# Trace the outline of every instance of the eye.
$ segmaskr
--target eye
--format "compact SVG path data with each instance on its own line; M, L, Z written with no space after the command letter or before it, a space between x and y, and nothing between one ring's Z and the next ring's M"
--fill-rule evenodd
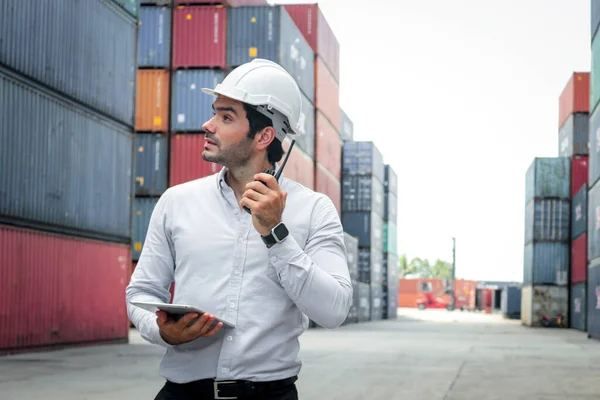
M224 115L224 120L228 121L232 121L232 118L228 115Z

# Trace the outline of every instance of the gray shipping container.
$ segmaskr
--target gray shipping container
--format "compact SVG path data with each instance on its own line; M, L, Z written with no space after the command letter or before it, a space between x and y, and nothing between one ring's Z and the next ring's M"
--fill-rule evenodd
M141 0L112 0L124 9L132 16L136 18L138 17L138 11L139 1Z
M587 222L588 244L588 260L592 260L600 257L600 219L599 221L600 213L600 183L596 183L588 192L588 217Z
M133 221L133 230L132 253L133 260L139 260L143 247L148 229L151 216L154 209L159 199L160 198L134 198Z
M342 170L342 175L373 175L383 183L385 176L383 158L382 154L373 142L367 141L351 142L345 142L343 147Z
M344 111L344 110L340 108L341 124L340 122L341 129L340 134L343 141L352 141L353 139L353 132L354 126L352 121Z
M502 290L501 299L501 310L502 314L505 318L514 319L520 319L521 309L521 288L513 286L507 286Z
M577 113L575 114L571 114L559 132L559 156L561 157L584 156L589 154L589 113Z
M171 52L171 9L167 7L142 6L140 10L139 17L138 52L138 67L168 68L170 66Z
M396 196L391 193L384 193L384 221L389 222L387 221L397 224L397 205L398 201Z
M574 239L587 232L588 225L587 222L588 214L587 210L588 204L588 187L586 183L583 186L572 199L571 220L571 238Z
M167 188L168 157L169 153L168 144L168 135L159 134L137 133L135 136L136 149L135 158L135 193L138 195L145 195L160 196Z
M544 158L536 157L531 164L526 173L526 204L534 198L553 198L570 199L570 182L571 164L570 159L566 157Z
M390 286L393 287L398 285L398 263L399 261L397 256L393 254L388 253L384 253L383 256L382 281L383 285L386 287ZM387 293L387 289L383 292ZM388 267L391 266L391 268Z
M570 263L570 243L552 242L532 242L524 246L524 276L523 280L524 284L545 285L566 285L568 281L568 274Z
M570 200L548 199L534 199L529 202L526 207L525 220L525 244L534 241L568 241L570 238Z
M358 244L358 239L346 232L344 232L344 239L346 248L347 256L347 261L350 277L355 280L358 279L358 263L359 259Z
M212 103L215 99L202 92L201 88L213 88L224 79L224 73L220 70L204 69L202 70L178 70L173 73L171 119L171 130L174 132L204 132L202 125L213 117Z
M370 283L358 282L358 308L359 306L358 312L359 316L358 317L359 322L365 322L370 320L371 311L370 288Z
M398 189L397 174L389 164L384 164L384 189L385 193L390 193L396 196L398 195Z
M358 212L371 211L383 218L385 209L384 198L384 190L383 183L371 175L361 176L343 176L342 181L342 212Z
M315 108L309 99L302 92L302 107L301 116L304 122L303 124L304 134L299 136L296 140L295 146L297 146L303 150L309 157L314 158L315 146Z
M286 69L296 80L301 90L309 99L314 104L315 75L314 64L315 55L303 35L285 9L281 6L242 6L244 7L228 8L227 13L227 66L235 67L251 61L256 58L267 59L278 63Z
M109 116L133 127L134 113L135 77L137 32L136 21L119 6L111 2L96 0L77 1L67 0L1 0L0 5L0 63L12 68Z
M379 250L375 250L367 248L359 248L359 261L358 265L359 273L359 281L367 283L382 285L383 257L383 253Z
M130 237L130 199L132 195L132 183L133 141L132 132L125 127L79 106L72 102L61 98L21 76L0 68L0 116L0 152L0 219L34 227L46 227L61 231L105 239L128 242Z
M590 263L588 273L588 277L586 295L587 299L586 314L587 314L586 327L588 334L595 339L600 339L600 258L594 258Z
M383 311L387 311L385 316L383 316L387 319L396 319L397 317L398 301L398 294L397 290L394 292L389 292L388 297L386 301L385 307L388 308Z
M592 0L590 1L591 5L591 35L592 39L594 38L600 24L600 2L597 1L599 0Z
M382 287L380 283L371 283L370 287L371 301L371 320L381 320L383 317L383 298Z
M589 187L593 187L600 177L600 106L590 115L589 128L589 172L588 183Z
M376 249L383 250L383 219L378 215L374 213L364 212L344 212L342 215L344 230L354 237L358 238L359 243L359 247L363 247L368 248L372 247Z
M586 332L586 321L587 317L586 308L587 303L586 290L587 282L583 282L575 284L571 285L570 298L570 306L569 319L571 326L569 327Z

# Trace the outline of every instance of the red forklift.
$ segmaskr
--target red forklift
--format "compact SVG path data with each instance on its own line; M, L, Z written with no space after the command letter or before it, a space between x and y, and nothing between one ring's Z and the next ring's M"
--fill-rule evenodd
M433 289L431 283L427 282L422 282L420 286L420 291L422 295L417 300L417 309L424 310L428 308L435 309L446 309L449 311L454 311L456 302L453 285L454 279L444 279L444 289L440 292L436 294L433 293Z

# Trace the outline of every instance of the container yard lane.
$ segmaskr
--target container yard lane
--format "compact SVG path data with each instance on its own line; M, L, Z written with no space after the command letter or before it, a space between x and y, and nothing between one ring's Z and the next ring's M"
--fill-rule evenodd
M587 400L598 399L600 391L599 367L600 347L583 332L561 329L533 329L522 326L520 320L507 320L496 314L439 310L420 310L400 308L396 319L345 325L335 330L310 329L301 336L301 358L304 364L297 383L300 399L363 400L425 399L430 400L508 399L515 400ZM95 346L0 357L0 399L5 400L40 399L51 400L93 400L152 399L163 384L158 372L158 365L163 352L159 347L147 344L132 328L128 344Z

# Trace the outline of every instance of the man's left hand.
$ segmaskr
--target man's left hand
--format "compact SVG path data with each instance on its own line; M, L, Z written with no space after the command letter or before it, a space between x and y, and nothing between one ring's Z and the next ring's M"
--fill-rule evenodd
M251 182L246 185L246 190L243 194L239 205L248 207L251 211L252 215L253 224L258 233L262 236L267 236L275 226L281 222L281 216L284 209L287 197L287 193L281 190L277 181L274 176L264 173L260 173L253 176L257 181Z

